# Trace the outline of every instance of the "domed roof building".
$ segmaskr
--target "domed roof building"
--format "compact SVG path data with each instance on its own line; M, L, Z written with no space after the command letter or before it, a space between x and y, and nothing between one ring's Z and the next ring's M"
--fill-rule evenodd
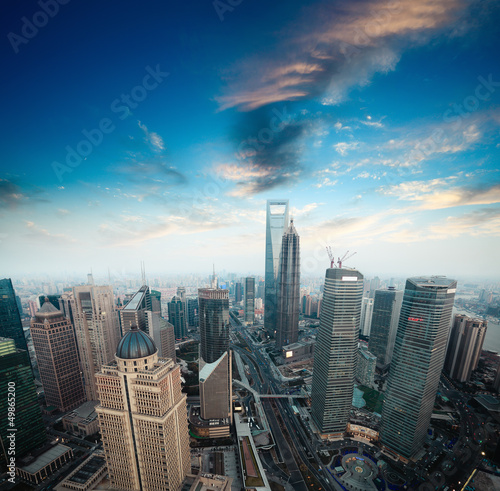
M99 424L109 476L113 489L134 490L180 489L184 479L191 470L191 459L189 443L189 432L186 415L186 395L182 393L180 367L170 358L160 357L154 340L134 324L117 345L115 360L103 366L100 373L96 374L96 384L100 403L96 408L99 418Z
M143 358L151 356L157 352L157 348L153 340L143 331L139 330L137 326L133 325L131 328L120 341L117 347L116 356L122 359L134 359Z

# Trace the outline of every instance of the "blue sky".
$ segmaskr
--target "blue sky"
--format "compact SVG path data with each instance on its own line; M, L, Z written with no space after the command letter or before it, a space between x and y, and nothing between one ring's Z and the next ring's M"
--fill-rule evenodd
M4 276L18 277L30 273L106 271L139 271L143 259L149 272L209 272L213 262L222 269L244 273L264 272L265 199L288 197L301 239L302 273L322 275L328 263L325 246L330 244L338 256L349 249L358 253L349 263L367 275L443 274L497 277L500 224L500 71L498 63L499 2L409 0L322 2L201 1L185 2L10 1L3 2L0 24L2 33L2 161L0 171L0 268Z

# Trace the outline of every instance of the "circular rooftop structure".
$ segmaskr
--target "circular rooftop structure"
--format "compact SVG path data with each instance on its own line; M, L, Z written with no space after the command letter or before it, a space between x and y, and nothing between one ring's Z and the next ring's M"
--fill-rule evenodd
M117 347L116 356L122 359L136 359L150 356L157 352L157 348L153 340L144 332L138 329L137 326L132 326L130 331L121 339Z

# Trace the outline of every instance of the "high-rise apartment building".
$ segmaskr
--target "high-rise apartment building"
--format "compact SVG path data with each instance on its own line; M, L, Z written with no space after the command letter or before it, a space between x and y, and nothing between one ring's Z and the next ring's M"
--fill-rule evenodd
M168 305L169 322L174 326L175 333L175 337L178 341L187 337L187 330L185 314L185 306L180 297L174 296L171 301Z
M383 409L380 436L381 442L387 447L403 457L410 458L423 446L432 414L436 394L445 358L447 341L450 328L452 310L457 283L455 280L437 276L409 278L406 283L394 350Z
M396 290L393 286L386 289L379 289L375 291L373 303L373 309L371 325L371 330L368 348L377 358L377 364L382 367L386 366L391 362L394 345L403 297L403 290Z
M56 406L61 412L65 412L76 407L85 401L85 397L82 378L79 363L74 328L61 311L57 309L47 300L32 320L30 329L47 406Z
M6 463L10 465L12 456L17 461L26 454L44 445L46 440L46 434L33 377L30 361L27 351L17 349L14 339L0 337L0 401L0 435L1 439L0 452L0 467ZM9 410L10 406L9 399L14 402L15 410L13 415ZM9 454L11 447L11 441L14 441L15 455ZM14 393L14 400L11 399Z
M149 286L143 285L132 297L119 312L121 328L123 335L130 330L131 326L133 325L137 326L140 330L147 331L145 312L152 310L152 301L150 293Z
M23 329L18 306L16 301L16 297L14 289L12 285L11 279L0 279L0 336L14 340L15 344L18 349L28 351L27 345Z
M289 204L288 200L268 200L266 211L266 234L265 279L264 314L264 326L270 336L274 336L277 322L277 288L280 252L281 252L281 243L283 235L286 232L289 220Z
M362 301L361 318L360 329L360 333L364 336L370 336L371 327L374 301L372 298L363 297Z
M145 312L146 317L147 333L154 341L158 349L160 358L170 358L176 361L175 338L174 326L161 317L157 313L150 311Z
M311 392L312 402L311 414L321 434L341 434L345 432L349 418L352 402L358 352L358 346L362 296L363 292L363 275L355 269L345 268L328 268L326 272L322 305L314 357L314 367Z
M218 289L214 283L213 288L198 289L200 336L200 414L203 419L232 419L232 373L231 352L229 348L229 301L228 290Z
M190 469L189 435L186 415L186 397L181 391L180 368L173 360L159 357L154 341L145 333L133 326L119 342L114 361L103 366L101 372L96 376L100 404L95 408L99 418L99 426L111 484L116 489L135 491L179 490Z
M465 315L455 315L454 321L452 327L444 367L450 377L461 382L465 382L470 380L471 372L477 368L482 349L487 328L487 321L482 319L472 318Z
M281 243L280 261L278 270L277 291L276 344L276 348L280 349L284 346L294 343L298 341L298 328L300 304L300 240L292 219L287 230L283 235Z
M120 336L119 318L114 306L114 296L111 286L102 286L87 285L74 287L72 296L70 300L74 320L74 324L81 367L83 374L86 400L97 400L97 390L95 380L95 374L99 372L102 365L113 360Z
M249 324L253 324L255 319L255 277L246 277L245 280L245 285L244 318L245 322Z

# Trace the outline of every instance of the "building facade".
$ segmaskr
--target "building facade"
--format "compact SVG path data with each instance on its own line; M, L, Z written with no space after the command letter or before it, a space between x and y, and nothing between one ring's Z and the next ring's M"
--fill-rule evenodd
M69 411L84 402L85 398L82 378L79 363L74 328L61 311L55 308L51 302L46 301L32 320L30 329L47 406L55 406L62 412Z
M360 347L358 351L358 361L356 371L356 377L360 384L371 388L374 384L374 379L376 367L377 357L364 348Z
M289 220L289 204L288 200L268 200L266 211L266 240L265 263L265 285L264 308L264 327L270 336L274 336L277 320L277 288L279 264L282 237L286 231Z
M176 340L181 340L187 338L187 330L185 314L185 306L183 302L179 296L174 296L171 301L168 305L169 322L174 326L175 336Z
M121 331L124 336L130 329L133 324L141 330L147 332L145 313L147 311L152 311L152 301L149 286L143 285L124 306L119 312L120 317Z
M321 308L320 319L314 356L314 366L311 395L312 399L312 406L311 413L320 433L325 434L341 434L346 431L351 409L358 352L358 346L362 296L363 292L363 275L355 269L343 268L328 268L326 272L323 300Z
M229 290L214 288L205 288L198 291L199 306L200 342L200 400L201 418L206 419L219 419L232 418L232 366L231 353L229 347ZM216 394L220 397L217 405L218 411L211 410L212 394Z
M278 276L277 291L277 312L276 335L276 348L279 349L286 345L298 342L298 328L300 305L300 239L292 220L282 239Z
M176 361L175 338L174 326L161 317L157 313L150 311L145 311L146 318L147 332L153 339L159 351L159 356L163 358L170 358Z
M465 315L455 315L452 327L446 355L444 368L451 378L461 382L469 382L472 371L477 368L482 349L487 328L487 321L482 319L472 318Z
M394 345L399 319L403 297L403 290L396 290L393 286L386 289L379 289L375 291L374 296L370 338L368 348L377 358L377 364L382 367L386 366L391 362Z
M370 336L372 319L374 300L371 298L364 297L362 300L361 318L360 327L360 333L364 336Z
M113 360L120 337L120 330L118 314L114 306L114 296L111 286L102 286L86 285L73 288L73 294L70 300L74 320L74 324L81 367L83 374L86 400L97 400L97 389L94 375L100 371L101 366Z
M253 324L255 319L255 277L246 277L245 280L245 286L244 317L244 321L249 324Z
M423 447L431 417L439 381L445 358L447 341L450 328L452 310L457 283L455 280L437 276L409 278L406 283L394 350L382 414L380 437L382 444L399 455L410 458Z
M11 279L0 279L0 337L3 337L13 339L17 348L21 350L28 351L27 345L23 329L18 306L14 289L12 285Z
M170 359L160 358L153 340L145 333L132 326L131 330L122 338L117 349L115 361L102 367L102 371L96 376L100 404L96 407L110 481L115 489L135 491L149 491L178 490L191 468L190 461L189 436L186 413L186 397L181 391L180 368Z
M2 403L0 407L0 435L2 442L0 449L0 468L6 463L10 464L12 456L17 460L26 454L44 445L46 440L46 434L33 377L30 361L27 351L17 349L14 339L0 337L0 396ZM8 410L9 395L14 391L16 413L10 417ZM13 433L15 441L15 455L9 454L11 442Z

